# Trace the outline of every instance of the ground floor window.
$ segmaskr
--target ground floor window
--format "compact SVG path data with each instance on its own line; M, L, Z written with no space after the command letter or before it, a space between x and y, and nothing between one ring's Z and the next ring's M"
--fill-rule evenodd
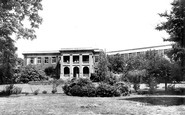
M52 57L52 63L56 63L57 59L56 61L56 57Z
M34 58L32 56L30 59L30 64L34 64Z
M44 60L45 63L49 63L49 57L45 57L45 62Z
M83 74L89 74L89 68L88 67L84 67L83 70Z
M41 57L37 57L37 64L41 64Z
M69 74L70 74L70 70L69 67L65 67L64 70L64 75Z

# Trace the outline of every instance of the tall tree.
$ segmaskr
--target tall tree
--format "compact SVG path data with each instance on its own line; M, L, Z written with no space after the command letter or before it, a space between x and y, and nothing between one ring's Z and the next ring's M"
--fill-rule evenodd
M107 57L105 52L101 52L99 56L99 60L95 71L98 77L99 77L99 81L104 81L106 78L108 74L108 62Z
M16 36L16 39L22 39L20 38L27 39L31 39L31 40L36 38L35 31L36 28L39 28L39 26L42 22L42 18L39 15L39 10L42 10L42 7L41 0L0 0L0 57L1 59L0 64L1 72L0 70L1 77L1 81L5 80L7 77L10 78L11 78L12 74L12 70L15 64L15 57L16 59L15 53L16 49L17 49L14 44L13 35ZM25 26L25 23L29 25L30 26Z
M168 13L167 11L158 15L160 15L160 17L163 17L167 19L165 22L161 22L161 23L157 25L156 29L160 31L165 30L170 36L169 38L165 38L164 41L169 41L174 43L173 46L172 50L170 52L171 58L176 61L180 61L181 62L182 70L182 76L184 76L185 62L185 1L183 0L175 0L171 3L172 7L172 10Z
M108 55L107 58L109 63L108 66L109 70L115 73L122 73L124 68L124 63L125 65L124 60L124 58L119 54L115 54L117 55Z

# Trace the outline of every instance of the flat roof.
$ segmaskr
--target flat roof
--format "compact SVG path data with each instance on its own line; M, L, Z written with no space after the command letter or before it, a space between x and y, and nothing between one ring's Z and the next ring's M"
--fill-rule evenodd
M55 53L61 53L59 51L55 50L53 51L27 51L22 53L23 55L26 54L42 54Z
M98 52L103 51L97 48L63 48L59 50L55 50L51 51L53 50L49 51L26 51L22 53L23 55L30 54L57 54L58 52L58 54L62 51L91 51Z
M108 53L114 53L119 52L132 51L137 50L150 49L161 48L172 47L172 45L170 44L166 45L161 45L155 46L143 47L139 48L127 49L123 50L111 51L105 52Z
M63 48L59 50L62 51L77 51L86 50L84 51L89 50L101 50L97 48Z

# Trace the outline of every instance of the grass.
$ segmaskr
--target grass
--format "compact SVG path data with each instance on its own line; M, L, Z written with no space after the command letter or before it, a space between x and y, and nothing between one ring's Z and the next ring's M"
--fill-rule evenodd
M37 85L23 84L16 84L13 86L21 87L22 89L23 94L24 92L28 93L32 93L36 90L39 89L39 92L42 93L42 91L47 91L47 93L51 93L53 89L53 85ZM62 87L60 84L57 88L57 93L63 93ZM7 85L0 85L0 91L4 89L6 86Z
M112 97L107 98L97 97L79 97L67 96L63 94L62 87L60 86L57 87L57 94L51 94L52 89L52 85L40 85L18 84L14 85L22 88L23 92L31 93L37 89L39 89L41 93L37 95L23 95L17 96L13 95L8 97L0 97L0 110L2 115L26 115L24 114L33 115L75 115L119 115L154 115L158 114L163 115L163 114L172 115L176 114L177 115L181 115L185 114L185 96L165 95L134 95L123 97ZM0 91L6 86L4 85L0 85ZM47 94L42 94L42 91L47 91Z
M96 97L92 98L84 97L77 97L67 96L60 94L54 94L56 95L50 94L41 94L36 96L33 95L29 96L11 97L5 98L7 97L0 98L0 108L1 114L8 115L18 114L19 115L29 114L30 115L42 115L46 114L53 115L96 115L94 114L101 115L138 115L142 114L148 115L163 114L174 115L174 113L179 114L185 114L185 106L183 105L167 106L169 107L158 105L148 105L143 102L128 100L134 98L140 98L136 96L126 97L122 97L104 98Z

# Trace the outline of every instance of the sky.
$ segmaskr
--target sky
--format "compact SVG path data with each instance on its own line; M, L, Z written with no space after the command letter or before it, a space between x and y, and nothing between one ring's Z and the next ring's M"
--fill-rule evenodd
M20 39L16 41L16 45L18 48L17 53L19 57L23 57L22 54L23 52L32 51L44 51L59 50L62 48L79 48L87 47L98 48L102 49L106 51L111 51L142 47L153 46L157 45L170 44L167 42L163 42L163 37L169 37L166 33L155 30L156 25L165 20L158 15L159 14L171 9L170 3L174 0L43 0L42 3L43 7L43 11L40 12L41 17L43 18L43 22L39 29L36 30L37 39L33 40L28 40Z

